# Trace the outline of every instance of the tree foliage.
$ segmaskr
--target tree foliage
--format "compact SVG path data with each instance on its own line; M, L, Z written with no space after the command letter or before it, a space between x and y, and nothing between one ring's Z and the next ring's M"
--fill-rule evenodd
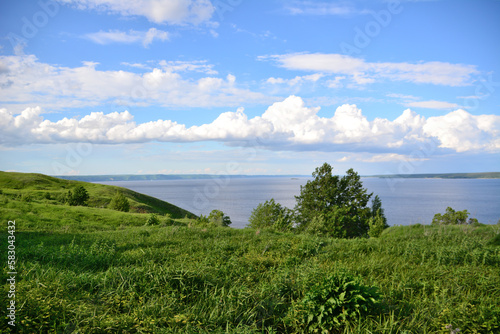
M128 200L123 194L123 193L117 191L115 195L111 201L109 205L110 208L119 211L128 212L130 209L130 205Z
M321 167L318 167L312 175L314 179L307 182L305 186L301 186L301 192L299 196L296 196L297 203L295 208L299 230L310 231L316 229L321 230L323 234L334 237L345 237L350 238L366 235L369 229L369 220L372 215L372 211L367 205L373 193L368 194L366 188L364 190L360 177L353 169L349 169L345 176L332 175L333 169L328 163L324 163ZM317 226L308 226L313 222Z
M249 219L249 227L257 229L269 229L283 232L291 230L293 226L293 213L290 209L283 207L280 203L276 203L274 199L270 199L260 204L253 210Z
M200 215L197 220L196 219L195 225L199 227L228 227L232 223L229 216L225 215L221 210L219 210L213 209L208 216Z
M74 188L73 191L69 190L66 196L66 201L69 205L74 206L86 206L89 199L89 195L87 191L83 186L79 185Z
M469 213L467 210L460 211L456 211L450 207L447 207L446 212L443 214L438 213L433 216L432 225L450 225L465 224L478 223L477 219L474 218L468 219Z
M369 218L369 228L368 235L371 237L379 237L382 233L384 229L388 227L387 223L385 221L384 223L384 218L380 213L380 209L379 209L376 214Z
M228 227L232 223L229 216L227 216L220 210L212 210L209 215L208 218L209 224L215 226Z
M376 217L378 215L381 217L384 228L390 227L389 226L386 219L384 210L382 207L382 203L380 198L377 194L372 201L372 205L371 209L372 217Z
M369 230L368 235L371 237L378 237L382 234L383 230L389 227L387 220L384 213L384 209L382 207L382 202L377 194L372 201L371 214L369 221Z

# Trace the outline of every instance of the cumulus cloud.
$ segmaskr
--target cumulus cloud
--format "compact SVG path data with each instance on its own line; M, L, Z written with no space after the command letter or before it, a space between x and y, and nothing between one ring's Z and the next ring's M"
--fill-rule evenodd
M292 53L290 54L263 56L257 58L261 60L270 60L275 62L281 67L291 70L311 71L335 74L340 75L347 75L357 84L363 85L383 80L399 81L423 84L430 84L448 86L463 86L470 85L474 80L474 76L480 74L474 65L454 64L443 62L425 62L411 63L403 62L399 63L379 62L374 63L365 61L364 59L339 54L307 53Z
M458 152L463 152L483 149L493 151L498 151L500 147L500 116L496 115L473 115L461 109L460 109L443 116L431 117L429 118L423 128L425 135L437 137L441 143L441 147L453 149Z
M15 114L5 109L0 109L0 143L5 146L11 146L34 143L84 142L112 144L149 142L153 141L170 142L219 141L234 145L240 145L242 141L252 141L258 146L272 150L349 151L381 153L371 158L374 161L383 161L401 158L404 154L429 144L439 143L441 148L458 152L477 151L500 152L500 116L492 115L472 115L463 110L456 110L444 116L425 118L408 109L394 120L379 118L369 121L355 105L344 104L338 107L331 117L318 117L319 107L308 107L300 97L290 96L284 100L270 105L261 115L249 119L242 108L234 112L225 112L211 123L188 127L171 120L159 120L138 124L134 120L134 116L127 111L105 114L101 112L94 112L80 119L70 119L66 118L56 121L43 120L41 108L27 108L20 114Z
M130 44L138 42L142 43L144 47L148 47L155 39L165 41L169 39L169 33L155 28L151 28L147 31L139 31L131 30L127 32L116 30L111 30L106 32L102 31L95 33L86 34L84 37L96 43L103 45L113 43L121 43Z
M150 21L156 23L164 23L180 25L189 24L198 24L209 21L213 14L215 9L209 0L136 0L132 1L112 0L61 0L62 3L71 4L82 10L97 10L125 16L144 16Z
M0 73L1 100L5 103L13 103L26 106L39 105L46 109L59 109L71 107L98 106L104 103L131 106L139 105L143 106L156 105L167 107L194 107L237 106L243 104L275 100L262 94L238 87L235 76L215 77L217 73L212 66L203 61L193 62L173 62L161 61L150 69L145 68L143 74L121 70L115 71L100 71L96 62L84 62L82 66L73 68L52 65L40 62L32 55L25 56L0 56L0 63L7 69ZM188 72L200 72L211 76L194 79L187 78Z

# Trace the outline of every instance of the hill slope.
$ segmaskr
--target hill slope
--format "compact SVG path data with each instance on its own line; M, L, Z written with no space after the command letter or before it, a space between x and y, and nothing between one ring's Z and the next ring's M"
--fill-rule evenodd
M24 216L27 222L37 223L58 221L60 223L65 220L68 225L80 220L81 224L98 225L98 220L110 224L129 223L133 225L142 225L146 219L143 213L170 214L172 218L197 218L194 214L165 201L120 187L89 183L78 181L64 180L40 174L28 174L22 173L0 172L0 213L9 219L18 219ZM79 185L83 185L89 194L88 206L80 206L70 207L64 203L64 197L68 191ZM116 192L121 192L128 200L130 204L130 212L119 212L107 208Z

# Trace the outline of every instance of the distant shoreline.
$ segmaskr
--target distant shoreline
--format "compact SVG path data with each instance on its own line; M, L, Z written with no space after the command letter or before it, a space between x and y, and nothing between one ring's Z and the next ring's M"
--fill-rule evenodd
M142 175L132 174L123 174L121 175L56 175L55 177L63 179L90 182L134 181L176 180L203 179L210 179L219 177L242 178L257 178L278 177L299 178L310 177L310 175L229 175L207 174L146 174ZM414 178L437 179L500 179L500 172L485 172L483 173L453 173L419 174L403 174L381 175L363 175L362 178Z
M378 175L368 176L366 177L387 178L414 178L437 179L500 179L500 172L485 172L483 173L454 173L424 174L404 174L382 175Z

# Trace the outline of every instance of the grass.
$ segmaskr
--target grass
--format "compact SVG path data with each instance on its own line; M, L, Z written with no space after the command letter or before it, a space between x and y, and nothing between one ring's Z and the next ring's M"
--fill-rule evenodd
M18 333L300 333L305 331L301 302L310 289L328 275L341 272L360 277L363 284L377 288L381 296L379 308L368 315L349 320L330 332L335 333L450 333L449 325L461 329L461 333L498 333L500 329L500 270L499 225L477 226L434 226L418 225L388 228L379 238L345 240L247 229L213 228L204 229L191 227L189 218L175 219L175 226L144 226L147 215L136 213L121 213L107 209L62 206L35 199L27 202L11 195L16 191L23 192L26 188L6 188L3 183L0 201L8 197L8 203L0 208L2 221L16 220L16 255L18 259L16 290L16 325ZM0 293L0 303L4 318L8 286L4 284ZM0 237L0 249L7 249L7 234L3 228ZM1 321L0 332L8 330L7 321ZM6 283L7 271L4 267L0 280ZM7 260L5 252L1 252L3 264ZM14 181L9 187L18 186Z
M181 208L153 197L138 193L128 189L119 187L76 181L60 179L40 174L33 174L0 172L0 182L2 193L0 199L0 203L7 204L9 200L15 200L20 199L27 203L34 202L32 207L38 207L42 205L53 207L61 203L60 197L65 195L68 191L74 188L78 185L83 185L90 195L88 206L92 208L106 208L117 191L122 192L129 201L130 205L130 212L135 213L150 213L169 214L174 218L196 218L195 215Z

